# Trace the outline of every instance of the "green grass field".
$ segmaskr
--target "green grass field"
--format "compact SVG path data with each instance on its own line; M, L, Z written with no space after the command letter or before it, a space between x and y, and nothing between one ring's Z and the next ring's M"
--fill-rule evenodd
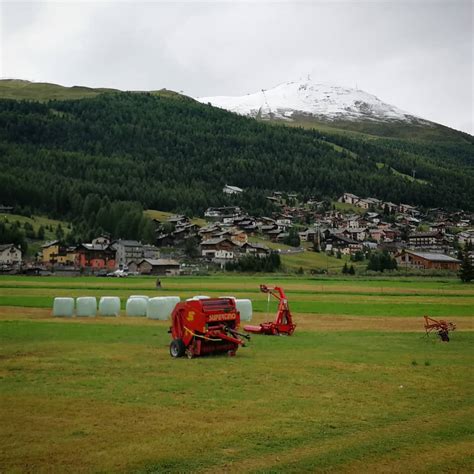
M152 219L157 219L161 221L164 221L170 217L175 214L169 212L149 209L144 211L145 216L146 216ZM192 218L191 221L192 223L202 227L206 225L206 221L204 219L200 218Z
M45 240L52 240L56 239L56 229L60 223L66 235L68 232L68 228L70 224L67 222L49 218L42 216L35 216L27 217L22 215L16 214L6 214L0 216L0 221L12 224L18 221L22 227L26 223L31 224L36 233L42 225L45 229ZM52 225L53 231L49 229Z
M162 278L163 290L155 290L153 278L106 279L89 277L0 277L0 472L388 472L472 472L474 468L472 435L473 397L474 288L452 279L386 279L298 278L266 275ZM132 294L191 296L195 294L249 296L254 302L254 322L273 317L275 303L267 307L266 295L257 292L259 282L284 286L298 327L293 337L253 337L248 347L240 349L234 359L222 356L173 360L168 353L168 323L137 318L51 318L50 311L53 296L118 295L123 299ZM449 318L458 325L448 344L424 335L422 314Z
M352 204L335 201L332 202L336 210L344 212L349 212L357 214L363 214L367 211L366 210Z
M5 99L44 101L55 100L77 100L91 98L103 93L112 93L121 92L117 89L105 88L92 88L85 86L77 86L67 87L52 83L32 82L26 80L16 79L0 79L0 98ZM173 91L162 89L161 90L147 91L154 95L175 98L181 100L192 100L187 97Z

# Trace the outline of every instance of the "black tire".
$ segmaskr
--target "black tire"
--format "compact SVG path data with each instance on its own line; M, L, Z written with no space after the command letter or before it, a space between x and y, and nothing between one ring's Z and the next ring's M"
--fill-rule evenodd
M444 330L440 330L438 334L443 342L449 342L450 339L449 338L448 331Z
M171 357L175 358L182 357L185 353L185 347L184 342L180 339L174 339L170 344L169 352L170 352Z

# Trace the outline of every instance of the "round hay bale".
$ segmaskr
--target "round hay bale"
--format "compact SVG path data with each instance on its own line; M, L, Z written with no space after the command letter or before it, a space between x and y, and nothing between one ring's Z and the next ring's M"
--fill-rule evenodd
M176 306L181 300L181 298L177 296L168 296L167 298L169 301L170 305L168 318L170 317Z
M120 315L121 302L119 297L113 296L105 296L100 298L99 305L99 316L109 316L116 317Z
M168 320L169 308L170 305L167 297L153 297L148 300L147 303L146 313L146 317L150 319L161 320Z
M236 305L237 309L240 313L240 320L243 321L251 321L253 313L252 304L251 300L247 299L236 299Z
M205 295L197 295L187 299L186 301L193 301L197 300L210 299L210 297Z
M148 298L140 297L135 296L135 297L128 298L126 305L126 315L132 317L145 317L146 315Z
M148 300L150 297L146 295L132 295L128 297L130 298L128 299L135 298L142 298L146 300Z
M76 317L95 317L97 312L97 302L96 297L77 297L76 300Z
M53 317L73 317L74 313L74 298L68 297L55 297L53 304Z

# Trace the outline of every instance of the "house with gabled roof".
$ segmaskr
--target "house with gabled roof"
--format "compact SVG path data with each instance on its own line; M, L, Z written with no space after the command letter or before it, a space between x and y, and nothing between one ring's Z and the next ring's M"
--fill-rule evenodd
M228 185L226 184L223 189L223 193L232 195L233 194L239 194L243 193L243 189L236 186Z
M410 247L430 247L439 246L443 245L444 241L444 235L440 232L436 231L434 232L414 232L408 235L407 242Z
M351 193L344 193L338 200L338 202L340 202L355 205L360 199L359 197Z
M82 243L76 247L76 265L81 268L94 270L99 269L115 269L116 263L115 256L116 258L116 251L111 245L107 244L101 245L102 244Z
M21 264L22 260L22 253L21 249L12 243L10 244L0 244L0 266L17 266Z
M458 271L460 267L461 261L445 254L430 252L422 252L406 250L396 256L397 264L401 267L406 267L424 269L436 269Z
M136 262L130 262L128 265L129 270L134 272L137 271L142 274L147 275L179 275L180 271L180 263L174 260L170 259L150 259L146 258Z
M213 238L202 241L200 245L201 249L201 253L202 257L212 258L216 258L216 253L220 251L233 252L239 246L229 238L221 237Z
M239 251L240 249L240 253L262 257L267 255L271 253L271 250L266 245L259 243L247 242L240 246Z

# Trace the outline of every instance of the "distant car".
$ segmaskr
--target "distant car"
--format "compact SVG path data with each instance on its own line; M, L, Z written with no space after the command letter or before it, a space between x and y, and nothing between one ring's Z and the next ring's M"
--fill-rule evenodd
M107 271L105 270L99 270L99 272L97 272L96 276L99 277L107 277L108 275Z
M117 271L111 272L106 275L109 277L127 277L128 275L128 273L127 273L123 270L118 269Z

